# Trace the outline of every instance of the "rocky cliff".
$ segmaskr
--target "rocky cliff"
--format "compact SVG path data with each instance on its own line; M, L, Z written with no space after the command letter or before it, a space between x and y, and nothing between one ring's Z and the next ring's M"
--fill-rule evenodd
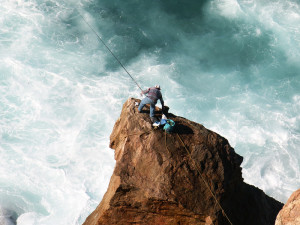
M84 225L113 224L147 224L151 225L176 224L212 224L219 225L223 224L246 225L273 225L277 214L283 205L265 194L259 189L243 182L241 170L242 157L237 154L225 138L199 124L171 114L166 115L177 123L173 133L167 134L161 129L154 130L151 125L149 115L149 108L143 113L138 113L135 103L140 101L136 99L128 99L123 106L120 117L115 124L110 140L110 147L115 150L116 165L107 191L98 207L85 221ZM158 114L162 113L157 108Z
M300 225L300 189L299 189L293 193L290 197L287 202L277 216L275 225Z

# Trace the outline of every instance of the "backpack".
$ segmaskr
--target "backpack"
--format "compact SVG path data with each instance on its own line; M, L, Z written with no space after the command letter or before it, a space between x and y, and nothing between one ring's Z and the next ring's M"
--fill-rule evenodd
M163 131L164 129L167 133L171 133L174 129L175 125L175 122L173 120L169 119L167 119L165 124L163 128Z

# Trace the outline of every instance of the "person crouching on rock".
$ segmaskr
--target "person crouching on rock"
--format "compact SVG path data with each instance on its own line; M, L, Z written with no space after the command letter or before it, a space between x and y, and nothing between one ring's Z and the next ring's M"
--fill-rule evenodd
M139 106L138 111L141 112L143 108L146 104L150 104L150 118L152 122L155 122L155 118L154 116L155 110L155 106L157 102L158 98L160 100L162 107L162 111L164 107L164 103L160 89L160 85L156 85L155 87L152 87L145 90L141 92L141 94L145 94L146 96L141 102Z

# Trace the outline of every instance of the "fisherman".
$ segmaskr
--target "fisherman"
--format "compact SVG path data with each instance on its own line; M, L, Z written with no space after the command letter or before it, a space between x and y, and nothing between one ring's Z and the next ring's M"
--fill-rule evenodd
M162 111L164 108L164 103L160 89L160 85L156 85L155 87L152 87L145 90L141 92L141 94L145 94L146 96L141 102L139 106L138 111L141 112L143 108L146 104L150 104L150 118L152 122L155 122L154 111L155 113L155 106L157 102L158 98L159 99L162 106Z

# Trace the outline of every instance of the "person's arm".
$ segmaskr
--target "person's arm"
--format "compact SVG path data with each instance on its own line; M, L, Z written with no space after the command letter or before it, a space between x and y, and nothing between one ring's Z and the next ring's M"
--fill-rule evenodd
M161 96L160 100L162 107L162 111L164 108L164 101L162 97Z
M142 96L144 93L144 95L148 93L150 90L150 88L147 89L141 92Z

